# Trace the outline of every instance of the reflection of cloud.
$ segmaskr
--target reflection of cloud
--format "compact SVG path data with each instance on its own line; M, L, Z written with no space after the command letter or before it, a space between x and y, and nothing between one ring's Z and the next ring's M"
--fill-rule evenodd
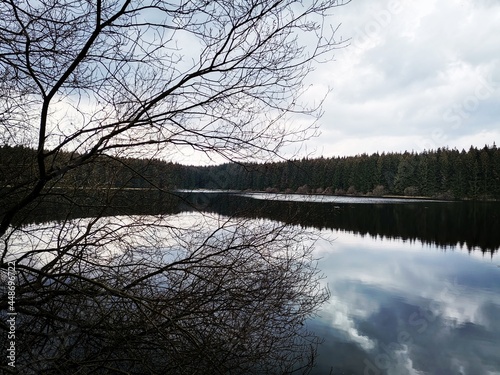
M325 245L321 251L322 260L319 266L327 277L332 298L322 314L325 322L342 331L347 338L365 350L367 358L389 375L448 374L498 375L500 344L500 270L484 259L470 256L459 249L449 249L445 252L430 245L423 246L417 243L405 243L395 240L376 240L338 231L336 241L332 244L334 251L329 254ZM389 359L384 365L383 358Z
M394 357L394 362L388 370L388 375L425 375L425 372L416 370L414 367L413 360L411 359L408 347L404 346L402 350L396 350L393 355Z
M367 337L360 334L355 326L353 318L348 305L342 302L338 299L333 296L330 302L334 307L331 318L332 326L345 332L350 340L358 344L365 350L369 350L374 348L375 344L372 340Z

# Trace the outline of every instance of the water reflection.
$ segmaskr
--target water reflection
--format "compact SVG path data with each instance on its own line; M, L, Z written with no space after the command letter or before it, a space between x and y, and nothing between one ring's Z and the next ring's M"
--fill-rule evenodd
M497 254L500 244L500 202L409 202L381 201L359 204L355 201L332 200L328 202L286 201L270 201L249 196L237 196L230 194L185 194L178 197L160 195L157 201L146 195L137 198L131 192L126 202L108 210L108 215L141 213L166 214L197 210L215 212L222 215L270 219L316 229L335 238L334 242L320 242L316 252L321 259L319 264L331 292L331 299L316 319L308 323L309 327L324 337L324 343L319 349L318 363L313 375L333 374L404 375L409 374L452 375L500 375L500 260ZM93 215L83 211L72 215ZM48 217L57 213L49 210Z
M169 193L154 191L137 190L116 192L112 197L89 194L74 198L72 204L55 196L42 202L22 216L25 223L32 222L37 223L71 218L125 215L167 215L196 210L213 212L227 216L234 216L254 218L265 218L309 228L341 230L375 238L400 239L411 242L417 241L438 246L444 249L454 249L457 245L470 251L479 250L485 253L495 253L500 247L500 202L452 202L401 200L384 200L377 198L365 198L315 197L294 195L292 200L270 200L262 199L268 196L273 199L274 194L242 195L227 193Z
M320 285L316 264L310 261L314 236L308 231L270 221L223 217L205 213L183 213L178 215L154 216L140 215L77 219L24 226L21 230L12 230L4 243L3 253L10 270L3 269L0 276L0 335L17 341L0 340L0 351L14 357L16 374L111 374L291 374L310 365L317 343L316 336L305 329L304 323L329 297ZM12 291L14 285L15 303L10 303ZM0 369L9 373L6 362ZM15 325L15 338L10 333Z
M322 202L316 202L314 197L294 196L294 200L283 201L261 199L268 195L272 199L275 194L261 194L255 199L256 195L237 196L232 194L193 194L185 196L192 205L185 205L182 209L191 209L193 205L199 209L212 211L230 216L263 217L311 228L340 230L377 238L400 239L411 242L417 241L447 249L454 249L457 245L471 251L477 250L494 254L500 247L500 202L456 202L388 200L377 199L376 203L366 203L373 198L357 198L325 197L321 197Z
M410 374L498 374L500 370L500 323L497 318L500 314L500 270L495 263L497 259L474 257L463 251L444 252L435 246L416 244L400 241L376 240L347 233L335 233L338 237L332 246L325 244L318 249L322 257L320 267L327 277L332 298L322 311L319 318L311 323L311 328L323 333L325 340L319 352L319 362L313 374L380 374L402 375Z
M199 207L228 215L241 215L255 217L265 217L306 227L314 227L335 238L334 243L326 242L318 244L317 255L321 257L319 267L325 274L332 297L317 318L309 323L309 327L323 336L325 341L319 349L318 363L312 374L317 375L329 374L402 375L418 374L441 375L451 374L496 375L500 374L500 278L500 260L495 255L500 247L499 202L408 202L392 201L362 202L337 200L318 202L297 199L286 201L255 199L251 196L235 197L227 194L223 199L203 198Z

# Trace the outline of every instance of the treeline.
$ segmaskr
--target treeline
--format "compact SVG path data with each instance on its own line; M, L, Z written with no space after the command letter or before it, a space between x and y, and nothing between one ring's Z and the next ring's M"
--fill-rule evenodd
M443 148L434 151L372 154L345 157L305 159L261 164L256 163L242 164L228 163L215 166L187 166L155 159L148 160L105 156L96 157L83 166L69 172L52 185L61 187L118 188L144 189L153 187L167 190L178 189L209 189L266 191L271 192L365 195L381 196L390 195L420 196L451 199L500 199L500 150L494 145L481 148L470 147L469 151ZM23 147L2 146L0 150L0 187L3 193L13 188L29 188L30 183L36 176L36 154L34 150ZM48 159L47 168L58 168L79 155L70 153L60 153Z
M179 164L170 163L157 159L147 159L123 158L100 155L87 160L84 164L75 169L71 169L51 185L63 188L79 187L90 188L145 188L152 187L164 189L171 189L183 183L178 179L185 167ZM19 188L30 185L30 182L34 181L38 173L35 150L21 146L0 146L0 188ZM79 157L78 153L60 152L46 158L46 170L48 171L60 168L64 168Z
M372 195L377 196L390 195L420 196L451 199L500 199L500 150L494 145L478 149L472 146L469 151L453 149L441 148L435 151L373 154L366 154L350 157L304 159L277 163L239 165L235 164L226 164L218 166L189 168L184 187L230 189L243 190L247 189L272 192L316 193L342 195Z

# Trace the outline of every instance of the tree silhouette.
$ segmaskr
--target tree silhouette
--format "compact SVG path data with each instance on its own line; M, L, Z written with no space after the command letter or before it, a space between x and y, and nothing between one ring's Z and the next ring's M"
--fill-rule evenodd
M300 324L326 296L318 287L316 271L309 261L309 244L293 240L301 237L278 225L259 225L243 220L193 218L207 226L184 225L182 216L106 216L126 188L169 190L179 177L157 179L154 158L167 160L201 154L211 158L240 162L250 157L257 161L276 156L286 142L300 141L315 133L315 126L293 127L289 120L296 113L318 117L321 107L304 102L304 79L318 61L327 61L344 42L335 40L336 27L329 29L327 19L332 9L345 3L332 0L315 0L305 3L293 0L211 1L101 0L35 1L5 1L0 4L0 133L2 146L34 148L29 162L12 160L2 164L2 199L0 225L2 279L12 263L16 268L16 367L5 365L2 370L26 374L109 373L243 373L289 372L311 362L302 349L314 352ZM64 204L69 210L60 214L58 222L27 224L27 218L46 204ZM2 287L2 335L6 335L7 288ZM91 210L93 216L76 218L70 212ZM146 167L131 160L136 156L152 160ZM211 175L210 180L218 186L221 176Z

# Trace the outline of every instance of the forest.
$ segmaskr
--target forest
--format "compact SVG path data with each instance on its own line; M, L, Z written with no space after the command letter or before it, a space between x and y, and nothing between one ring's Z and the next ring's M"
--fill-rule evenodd
M269 163L249 163L245 164L229 163L213 166L193 166L167 162L157 159L144 159L122 158L101 155L76 172L70 171L53 185L59 187L86 187L97 188L111 185L115 189L147 188L153 187L165 190L184 189L243 190L311 194L426 197L444 199L474 199L483 200L500 198L500 149L494 144L480 149L471 146L469 151L445 148L419 153L412 152L364 154L350 157L308 158ZM2 146L0 150L0 185L3 195L13 191L19 192L23 188L17 183L25 183L31 175L35 176L35 150L23 147ZM58 153L48 167L54 169L76 157L74 153Z

